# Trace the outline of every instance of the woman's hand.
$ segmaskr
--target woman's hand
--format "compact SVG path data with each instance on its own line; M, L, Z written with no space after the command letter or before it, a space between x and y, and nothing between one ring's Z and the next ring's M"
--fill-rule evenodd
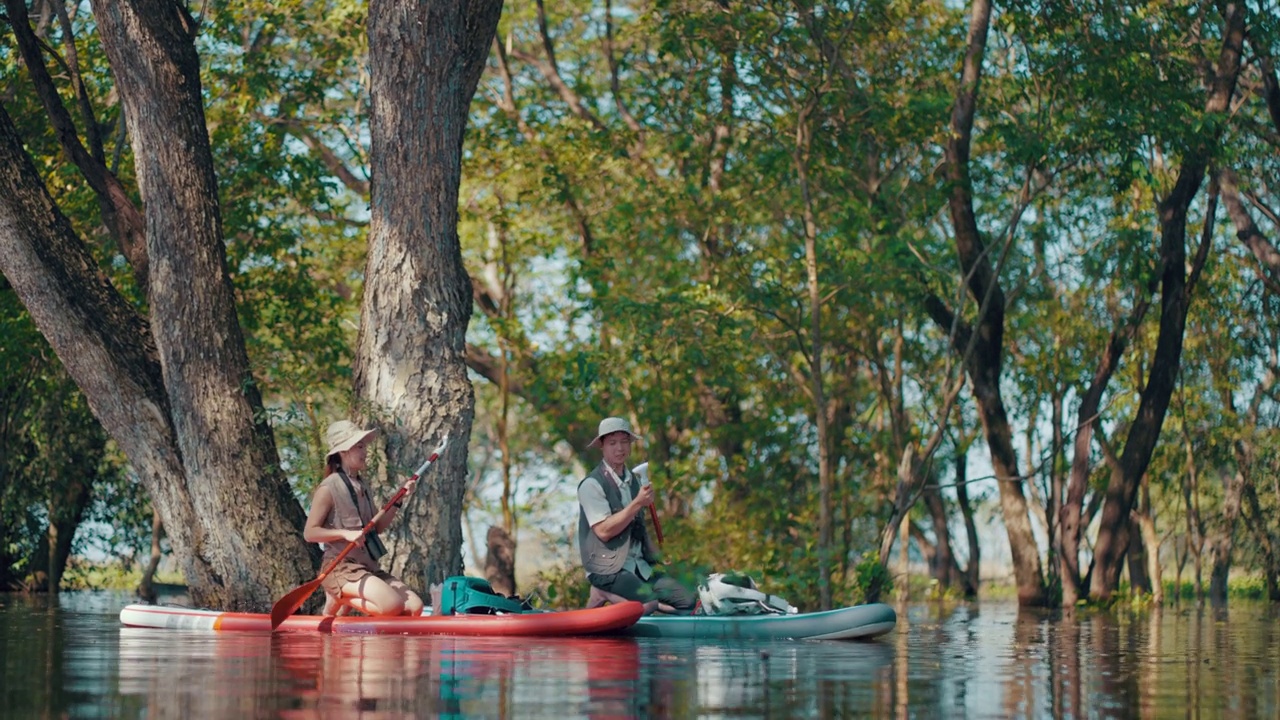
M348 542L354 542L359 546L364 546L365 535L359 530L342 530L343 538Z
M405 490L405 496L406 498L413 493L416 488L418 481L416 478L411 478L406 482L404 486Z

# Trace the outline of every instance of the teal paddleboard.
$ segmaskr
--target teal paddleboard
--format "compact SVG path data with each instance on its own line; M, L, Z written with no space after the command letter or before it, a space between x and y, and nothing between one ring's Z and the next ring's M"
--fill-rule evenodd
M873 603L820 612L789 614L715 616L711 615L678 616L656 615L645 616L624 631L628 635L641 637L719 639L870 639L891 632L896 624L896 614L892 607L882 603Z

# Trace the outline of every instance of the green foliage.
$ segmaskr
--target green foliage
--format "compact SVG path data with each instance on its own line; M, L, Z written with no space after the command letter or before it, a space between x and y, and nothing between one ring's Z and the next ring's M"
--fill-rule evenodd
M858 563L854 566L852 575L850 576L851 584L847 591L850 599L850 604L855 604L881 601L893 587L893 579L891 571L883 564L879 562L878 554L870 551L863 554Z
M135 482L128 479L122 462L111 452L108 441L80 394L21 306L7 281L0 278L0 391L0 589L41 586L37 575L49 571L48 527L54 522L61 533L75 533L74 551L100 544L135 551L150 543L150 511Z
M115 562L91 563L79 557L73 557L67 568L63 583L64 590L102 590L135 591L142 579L142 569L136 564ZM169 574L158 571L153 582L180 585L184 582L180 574Z
M524 593L525 598L537 598L536 607L543 609L565 610L580 609L586 606L590 593L590 586L578 564L572 563L568 565L543 569L537 574L537 585Z

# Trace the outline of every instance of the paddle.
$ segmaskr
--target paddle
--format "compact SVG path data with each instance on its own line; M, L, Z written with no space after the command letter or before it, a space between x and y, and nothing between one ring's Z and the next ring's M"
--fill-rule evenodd
M661 545L663 541L663 536L660 523L653 503L648 506L649 513L654 527L657 542ZM641 478L641 485L652 485L648 477L648 464L647 462L633 468L633 472Z
M358 541L366 535L386 512L407 493L409 482L416 481L439 456L446 446L448 439L447 433L440 444L406 484L400 488L373 518L361 529L359 538L350 542L315 579L289 592L274 604L271 611L271 627L274 631L284 620L295 612L310 597L323 581L356 546Z

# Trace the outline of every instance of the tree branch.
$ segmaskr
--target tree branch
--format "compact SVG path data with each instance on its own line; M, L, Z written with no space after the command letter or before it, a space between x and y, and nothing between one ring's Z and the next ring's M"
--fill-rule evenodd
M1280 293L1280 284L1276 279L1280 274L1280 251L1262 234L1241 199L1235 173L1228 168L1217 173L1222 197L1236 230L1236 235L1268 274L1259 273L1262 279L1273 292Z
M259 115L263 121L280 125L290 134L301 140L308 148L342 184L354 193L366 198L371 194L368 180L359 177L334 151L318 138L314 132L298 119L292 118L276 118Z
M101 159L101 141L97 139L96 129L88 131L91 139L96 141L100 151L93 153L86 149L79 138L75 124L63 103L45 64L39 41L30 26L25 0L5 0L18 46L35 88L63 150L79 169L98 199L104 222L131 266L135 280L145 293L147 286L148 260L145 242L145 221L123 186ZM90 127L95 125L90 107L87 111ZM81 105L88 105L85 97ZM69 67L68 72L78 77Z

